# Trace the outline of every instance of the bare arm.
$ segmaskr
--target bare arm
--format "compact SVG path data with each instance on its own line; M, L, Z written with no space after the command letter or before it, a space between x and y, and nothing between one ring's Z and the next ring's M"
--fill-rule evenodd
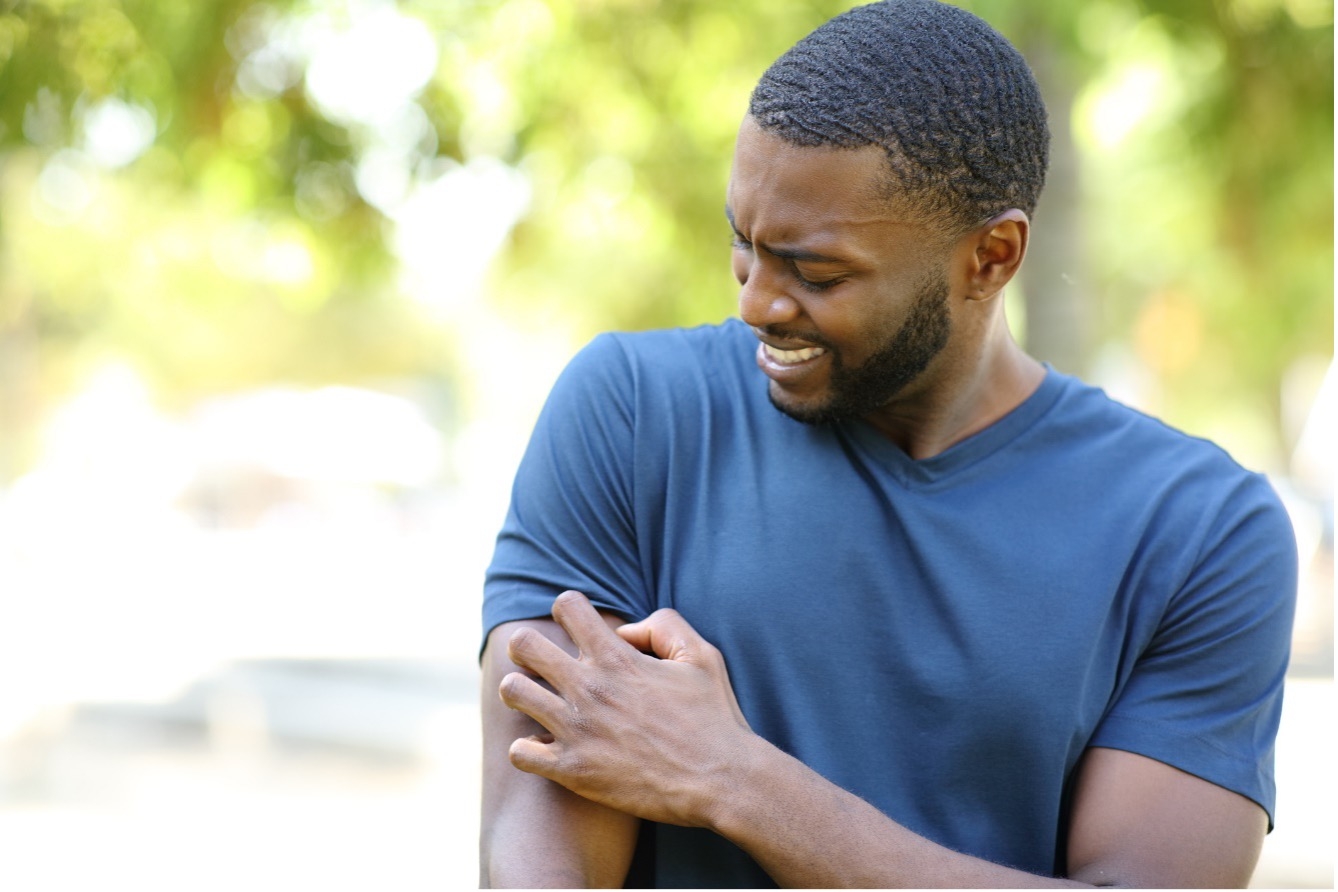
M1125 751L1092 747L1086 752L1079 771L1069 835L1070 874L1093 884L1173 888L1202 887L1231 888L1247 886L1255 867L1267 829L1267 814L1250 799L1155 760Z
M514 658L552 683L552 692L515 673L504 680L501 693L509 704L541 719L554 730L555 740L518 742L510 754L514 765L557 781L589 798L658 821L711 828L747 851L780 885L802 887L911 887L1244 886L1254 868L1267 821L1261 808L1248 799L1153 760L1117 750L1091 749L1080 767L1070 830L1068 879L1031 875L948 849L914 833L753 734L737 712L721 655L673 611L664 611L610 635L583 597L565 593L555 604L554 615L580 645L583 657L575 661L536 636L521 635L511 644Z
M498 697L498 686L505 675L520 670L507 655L507 641L516 630L528 626L573 654L576 649L565 632L550 619L505 623L491 632L484 652L481 703L483 734L483 792L480 846L480 888L620 887L624 882L636 840L639 819L586 800L550 781L516 770L508 761L508 750L515 740L546 733L532 718L507 708ZM611 628L624 622L610 615L604 618Z
M909 831L852 794L838 788L792 758L764 743L717 796L710 826L748 852L783 887L1050 887L1115 886L1146 888L1245 888L1257 862L1268 819L1260 807L1246 798L1154 760L1120 750L1090 749L1082 763L1069 836L1069 867L1067 879L1036 876L949 850Z

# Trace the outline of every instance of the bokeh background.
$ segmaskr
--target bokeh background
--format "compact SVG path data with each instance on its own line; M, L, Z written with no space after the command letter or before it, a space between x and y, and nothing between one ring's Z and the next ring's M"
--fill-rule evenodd
M770 60L822 20L854 4L835 0L275 0L0 0L0 887L8 889L435 889L476 883L479 604L482 579L518 455L549 385L568 357L597 331L717 321L734 311L723 200L733 136L752 84ZM1091 0L1081 3L962 2L1011 36L1032 62L1053 114L1054 164L1023 281L1008 293L1010 321L1033 353L1188 431L1214 439L1275 482L1296 522L1304 577L1279 760L1279 815L1255 884L1333 886L1333 333L1332 0Z

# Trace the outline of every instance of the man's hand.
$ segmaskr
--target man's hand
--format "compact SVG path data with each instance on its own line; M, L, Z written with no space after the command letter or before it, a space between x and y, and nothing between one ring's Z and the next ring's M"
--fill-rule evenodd
M539 722L549 733L518 739L509 748L513 766L559 783L582 796L621 811L658 822L692 826L706 826L733 769L746 761L750 743L757 741L738 708L721 655L674 610L660 610L641 622L610 630L585 596L570 590L557 597L552 614L579 649L579 658L571 657L543 636L523 628L511 636L508 653L513 662L546 680L552 691L521 673L509 673L500 684L502 702Z

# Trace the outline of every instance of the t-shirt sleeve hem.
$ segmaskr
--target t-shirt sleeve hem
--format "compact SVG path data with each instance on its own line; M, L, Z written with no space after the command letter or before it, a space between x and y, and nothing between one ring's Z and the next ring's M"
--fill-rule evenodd
M1209 741L1200 738L1181 734L1167 724L1110 713L1090 740L1089 746L1123 750L1147 757L1171 766L1252 800L1264 810L1268 818L1268 831L1272 831L1274 825L1275 785L1260 765L1224 751Z
M483 613L483 633L479 653L480 659L489 636L496 627L505 623L522 620L550 618L553 603L557 595L567 589L563 587L552 587L542 590L514 589L498 593L485 601ZM584 592L598 610L614 613L629 622L636 621L625 606L616 605L596 592Z

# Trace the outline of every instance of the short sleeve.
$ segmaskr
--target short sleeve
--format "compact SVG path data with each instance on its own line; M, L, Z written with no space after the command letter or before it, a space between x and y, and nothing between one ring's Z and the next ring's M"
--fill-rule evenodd
M1161 761L1254 800L1266 810L1272 827L1275 799L1273 759L1291 638L1297 580L1297 561L1294 534L1284 508L1263 478L1251 475L1215 517L1189 576L1170 601L1153 638L1091 740L1091 745L1127 750Z
M483 639L498 624L513 620L548 616L555 596L568 588L584 592L594 604L634 620L646 615L644 589L637 553L633 512L633 455L635 392L629 360L613 335L601 335L579 353L559 377L542 410L516 476L509 508L484 582Z

